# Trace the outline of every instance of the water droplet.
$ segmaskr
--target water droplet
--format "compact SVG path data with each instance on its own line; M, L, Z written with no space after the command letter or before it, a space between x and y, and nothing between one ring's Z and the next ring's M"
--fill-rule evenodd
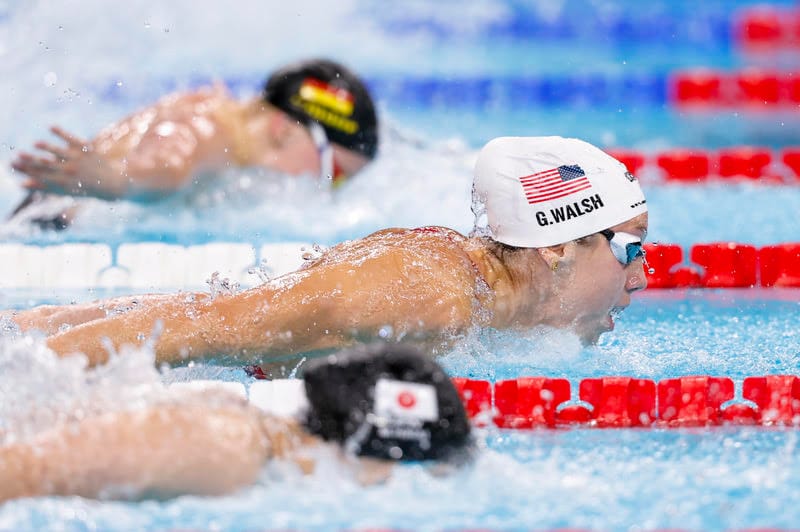
M380 328L378 332L378 336L383 339L387 339L392 337L393 333L393 329L394 328L389 325L385 325Z
M222 294L229 295L234 295L240 288L240 284L227 278L221 278L219 272L217 271L212 273L211 278L206 280L206 282L210 288L210 294L213 299Z
M116 83L117 88L118 87L122 87L123 86L123 82L120 80L119 79Z
M145 21L144 26L147 30L148 29L152 26L151 25L149 22L150 21Z
M248 274L253 275L257 275L262 284L268 282L271 278L274 273L272 269L270 268L266 259L261 259L257 267L247 269Z
M51 87L55 86L58 80L58 76L54 72L50 71L52 72L47 72L44 76L43 81L45 86L47 87Z
M308 261L315 260L321 257L327 249L327 247L319 244L313 244L310 250L305 247L301 247L301 256L303 260Z

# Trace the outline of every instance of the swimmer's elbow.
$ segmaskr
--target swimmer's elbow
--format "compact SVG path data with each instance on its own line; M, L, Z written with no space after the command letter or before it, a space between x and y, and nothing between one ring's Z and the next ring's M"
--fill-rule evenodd
M125 196L128 199L141 202L150 202L159 200L188 186L192 181L191 167L184 162L154 165L144 168L133 169L128 172L128 187Z
M201 151L197 145L196 141L185 140L181 142L162 140L157 143L147 143L130 153L125 162L125 172L128 178L129 195L136 199L154 199L176 191L192 184L192 179L201 170L213 170L208 163L209 156Z

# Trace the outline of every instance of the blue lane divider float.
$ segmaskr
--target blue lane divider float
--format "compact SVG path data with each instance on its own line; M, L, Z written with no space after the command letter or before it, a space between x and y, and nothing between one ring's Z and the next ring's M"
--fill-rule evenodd
M653 45L682 44L723 50L730 46L734 15L727 9L704 9L697 5L680 9L669 6L610 10L599 10L590 5L564 10L555 16L534 10L529 6L513 5L508 7L510 11L498 20L487 19L485 23L466 26L458 21L453 21L422 14L402 12L372 13L386 33L392 35L422 34L440 40L456 39L462 37L544 42L580 42L604 45L629 44Z
M632 105L661 106L667 102L667 75L662 73L648 74L605 75L607 74L590 74L503 77L489 76L451 77L368 77L366 82L376 99L399 106L404 105L443 107L508 107L519 106L568 107L581 106L622 107ZM97 92L102 100L114 102L145 102L175 90L195 88L213 82L210 77L194 76L184 80L162 79L133 84L113 80L98 88ZM259 91L263 81L263 74L243 74L227 77L223 80L234 93L253 93Z

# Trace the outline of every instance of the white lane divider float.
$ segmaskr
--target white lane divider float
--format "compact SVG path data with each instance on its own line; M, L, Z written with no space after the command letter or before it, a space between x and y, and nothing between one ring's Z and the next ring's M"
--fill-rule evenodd
M255 286L261 282L260 276L249 272L259 270L269 277L275 277L296 270L303 262L302 253L311 248L311 244L297 242L266 244L257 249L250 244L216 242L191 246L185 246L152 242L121 244L115 250L105 244L75 243L47 246L6 243L0 244L0 288L130 288L136 290L159 289L206 289L206 282L216 271L221 279L227 279L244 287Z
M201 380L171 383L170 389L212 393L216 391L224 391L249 400L252 405L264 411L277 417L296 417L307 407L308 403L304 389L304 382L300 379L275 379L277 380L252 382L247 389L242 383L229 381Z

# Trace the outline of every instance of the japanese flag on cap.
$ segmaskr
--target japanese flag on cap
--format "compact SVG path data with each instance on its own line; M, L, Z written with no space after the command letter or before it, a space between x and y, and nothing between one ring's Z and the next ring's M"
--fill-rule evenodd
M598 232L631 219L647 211L646 201L637 179L619 161L592 145L581 140L553 137L503 137L492 140L481 150L475 168L473 188L473 203L483 206L487 217L489 236L500 242L516 247L543 247L560 244Z
M378 379L375 388L375 396L374 413L381 418L395 418L403 420L421 422L437 420L439 416L437 403L436 390L432 385L385 379Z

